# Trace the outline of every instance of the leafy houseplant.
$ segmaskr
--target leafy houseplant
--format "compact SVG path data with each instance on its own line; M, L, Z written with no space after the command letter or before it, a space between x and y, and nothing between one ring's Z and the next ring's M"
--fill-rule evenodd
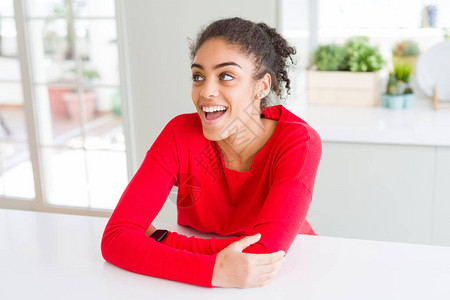
M349 38L343 46L332 44L322 45L318 47L314 53L313 64L319 71L340 71L363 72L374 72L380 70L385 62L377 49L369 44L369 39L364 36L357 36L355 37Z
M379 95L379 86L378 71L382 68L385 63L377 47L369 45L369 39L364 36L357 36L348 39L344 45L329 44L319 46L314 53L312 65L308 71L308 102L312 104L331 104L368 105L372 106L377 104Z
M393 58L393 63L394 65L400 62L412 63L412 74L415 74L415 67L417 60L417 59L420 54L420 50L417 43L415 41L411 40L404 40L399 42L394 46L392 50Z
M412 106L414 99L414 93L412 89L409 84L410 76L412 72L413 67L412 63L404 62L395 63L393 72L390 72L387 87L385 92L382 96L382 105L391 109L400 109L410 107Z
M383 67L384 61L382 57L377 48L374 47L369 44L369 39L363 35L359 37L354 37L347 40L344 46L346 53L346 59L344 62L344 70L348 70L352 72L374 72L379 70Z
M396 44L392 50L393 55L396 56L404 57L413 56L418 56L420 53L420 51L417 43L411 40L405 40Z
M341 46L334 44L327 45L323 45L318 47L314 54L313 60L313 64L317 67L318 70L323 71L336 71L341 70L346 57L346 53L345 49Z

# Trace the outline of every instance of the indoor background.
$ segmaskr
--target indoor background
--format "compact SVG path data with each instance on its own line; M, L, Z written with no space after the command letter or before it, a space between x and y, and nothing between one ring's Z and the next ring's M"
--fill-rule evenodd
M285 106L309 123L319 132L323 143L323 153L316 180L312 203L307 218L318 235L450 246L450 179L450 113L446 91L450 84L443 82L432 84L419 80L431 62L425 60L428 52L449 43L450 3L446 1L401 0L397 1L341 0L319 0L173 1L1 0L0 9L0 208L7 208L108 217L152 143L170 119L179 114L195 112L190 96L191 79L190 74L189 43L201 27L218 18L236 16L266 23L277 28L297 49L297 65L289 72L294 84ZM317 87L324 90L325 79L312 80L314 55L320 45L343 45L353 36L366 36L370 46L376 48L385 63L376 73L375 88L369 91L350 91L347 98L340 98L342 85L336 84L339 91L321 95L319 101L312 96ZM418 50L414 56L415 69L407 84L414 92L414 101L399 108L383 102L395 61L393 49L410 41ZM176 223L176 186L156 220ZM448 75L450 67L448 59L437 62ZM436 86L439 92L430 93Z

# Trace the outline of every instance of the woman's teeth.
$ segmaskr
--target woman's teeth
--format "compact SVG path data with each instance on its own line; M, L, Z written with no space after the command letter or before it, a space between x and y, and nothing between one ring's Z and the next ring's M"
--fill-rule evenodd
M202 110L206 112L222 111L226 110L227 109L226 107L218 106L214 106L212 107L203 107Z

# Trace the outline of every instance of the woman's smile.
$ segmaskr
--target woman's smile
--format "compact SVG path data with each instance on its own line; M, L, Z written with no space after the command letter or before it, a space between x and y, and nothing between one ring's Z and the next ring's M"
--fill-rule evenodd
M227 109L222 108L218 108L218 106L214 106L210 108L203 108L203 114L204 118L203 120L206 125L212 125L217 123L224 118L227 112Z

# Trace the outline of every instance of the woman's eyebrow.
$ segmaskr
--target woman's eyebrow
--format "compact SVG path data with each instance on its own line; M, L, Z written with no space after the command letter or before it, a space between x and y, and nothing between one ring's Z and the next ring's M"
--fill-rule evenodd
M217 69L227 66L231 65L236 66L242 69L242 67L238 64L234 62L225 62L217 65L213 68L214 70Z
M226 62L219 64L213 67L214 70L227 66L232 65L232 66L236 66L242 69L242 67L238 64L234 62ZM195 68L194 67L198 68L202 70L204 70L203 66L199 64L193 63L191 66L191 68Z

